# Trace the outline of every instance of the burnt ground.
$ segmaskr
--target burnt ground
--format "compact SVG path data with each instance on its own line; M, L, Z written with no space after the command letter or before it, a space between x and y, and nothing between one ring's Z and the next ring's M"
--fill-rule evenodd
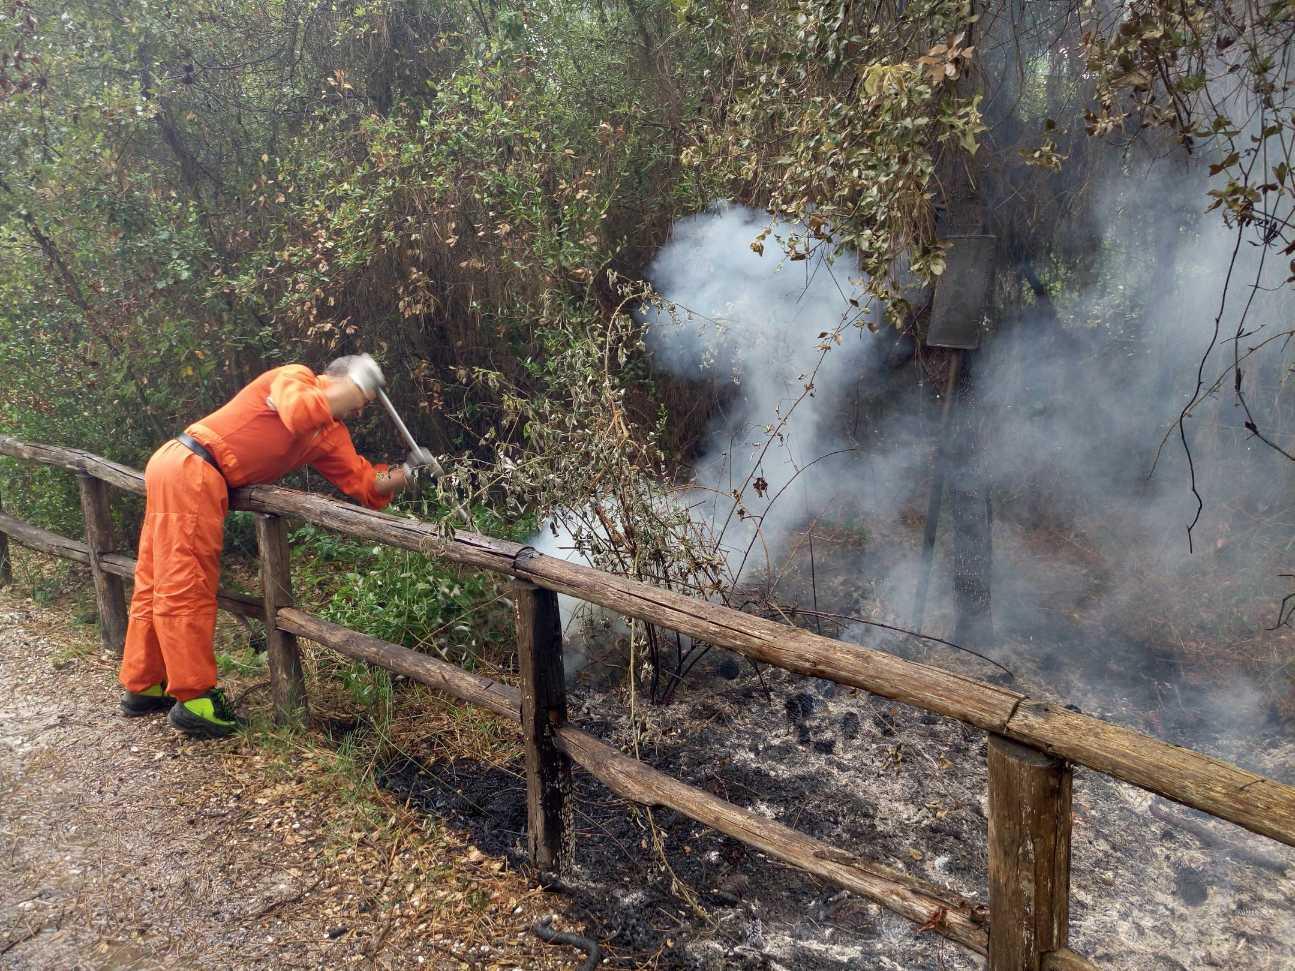
M839 846L980 899L986 894L985 738L977 731L861 693L766 671L769 696L749 668L731 682L718 675L668 708L649 710L645 760L662 770ZM665 867L643 815L577 772L574 861L566 878L569 911L616 952L615 966L691 969L956 969L982 966L974 956L864 901L842 893L667 810L653 813L663 837ZM1150 796L1083 769L1076 772L1072 945L1104 967L1137 969L1224 968L1277 969L1295 965L1295 852L1223 824L1210 824L1225 842L1267 854L1271 866L1247 864L1149 816ZM464 827L485 851L522 860L525 818L520 762L495 770L464 761L396 766L386 782L429 813ZM604 717L612 699L593 697L576 704L571 716L589 730L628 749L628 724ZM704 917L684 902L693 894Z
M656 768L841 847L983 901L986 881L986 738L977 730L860 692L753 666L718 650L707 657L668 706L639 705L641 755ZM682 969L950 969L982 967L981 960L879 908L769 859L668 810L648 817L577 771L572 858L564 880L569 912L610 948L613 966ZM1103 967L1173 971L1190 968L1285 969L1295 964L1295 851L1208 818L1081 768L1075 776L1071 945ZM1004 620L994 657L1016 672L1015 687L1032 695L1076 703L1086 711L1254 768L1284 781L1295 779L1295 746L1288 726L1267 717L1232 725L1213 716L1231 688L1223 678L1205 694L1165 673L1165 645L1140 641L1116 621L1092 612L1110 581L1090 558L1080 554L1064 569L997 587ZM526 843L521 761L486 768L477 762L439 758L432 742L392 768L383 782L434 817L452 819L484 849L521 863ZM819 538L816 592L805 589L803 575L782 577L784 602L807 603L815 592L825 610L875 615L882 594L864 579L884 571L851 548L856 535L836 546ZM580 671L572 686L572 720L627 752L633 748L618 652L603 642L588 651L601 660ZM998 676L997 669L938 645L916 645L867 628L846 628L844 636L984 678ZM929 630L948 629L948 610L933 598ZM1214 835L1208 843L1163 818L1193 821ZM1044 651L1030 610L1049 611Z
M113 665L99 653L94 626L70 621L80 611L73 605L43 608L9 590L0 590L0 968L28 971L141 971L166 968L571 968L572 949L542 945L527 929L539 915L562 909L560 901L432 819L411 813L393 799L369 799L331 753L305 739L266 739L196 743L182 740L157 717L124 720L117 713Z

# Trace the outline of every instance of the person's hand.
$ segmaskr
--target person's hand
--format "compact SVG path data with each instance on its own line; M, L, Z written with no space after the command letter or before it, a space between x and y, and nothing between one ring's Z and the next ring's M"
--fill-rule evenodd
M404 466L396 466L378 474L375 481L375 491L380 495L387 496L406 489L412 484L412 478Z
M406 468L415 472L421 468L426 468L434 475L439 477L443 474L443 470L439 462L431 451L420 446L410 452L405 464Z

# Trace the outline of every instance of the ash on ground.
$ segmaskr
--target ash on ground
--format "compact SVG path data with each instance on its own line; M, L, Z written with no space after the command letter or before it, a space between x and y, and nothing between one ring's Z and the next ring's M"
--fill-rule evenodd
M895 867L976 900L987 901L986 736L976 729L860 692L754 665L716 649L687 678L668 705L637 704L639 758L661 771L852 853ZM1284 782L1295 781L1295 739L1270 700L1284 695L1276 672L1267 695L1243 695L1238 686L1256 681L1228 668L1230 652L1249 651L1252 675L1291 655L1290 629L1238 639L1227 624L1230 597L1268 597L1235 581L1225 560L1205 559L1198 576L1167 572L1159 561L1115 562L1079 530L1024 528L1004 518L995 523L995 660L1014 673L1013 688L1236 763ZM692 969L958 969L983 967L983 960L935 934L670 811L636 809L576 770L572 862L562 880L573 905L568 912L609 948L614 966ZM1202 968L1286 969L1295 965L1295 851L1079 767L1075 770L1070 946L1102 967L1160 971ZM914 581L921 515L885 521L842 506L843 527L820 523L813 544L796 540L767 586L747 599L822 607L817 622L802 610L796 620L827 634L990 681L1003 673L980 659L849 620L860 615L909 627ZM387 783L469 830L482 848L525 862L525 794L522 767L428 760L394 769ZM617 630L607 626L592 645L568 644L571 720L624 751L634 753ZM947 550L939 550L924 631L942 634L953 629ZM1118 533L1127 526L1106 516L1101 528Z
M977 900L986 900L986 737L977 730L851 689L765 669L714 651L673 705L640 708L640 758L662 771L846 850L888 864ZM573 803L575 840L561 889L574 905L568 912L610 948L613 966L703 969L958 969L984 966L973 954L870 903L782 864L667 809L648 814L629 805L577 770ZM1234 852L1212 846L1150 814L1150 795L1079 768L1075 778L1071 946L1103 967L1138 969L1228 968L1273 969L1295 966L1295 851L1216 821L1204 821ZM525 791L520 763L491 768L468 762L422 764L412 761L388 774L387 785L470 831L483 850L525 860ZM626 751L633 749L624 700L615 690L575 687L571 701L571 720ZM1295 746L1271 747L1251 760L1274 776L1295 767ZM1187 809L1165 805L1164 814L1188 817Z

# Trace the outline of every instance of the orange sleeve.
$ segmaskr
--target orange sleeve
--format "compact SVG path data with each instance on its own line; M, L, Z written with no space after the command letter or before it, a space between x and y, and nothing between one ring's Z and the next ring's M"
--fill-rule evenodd
M319 378L304 365L289 365L280 369L272 381L269 397L283 424L295 435L304 435L330 423L333 419L328 403L319 385Z
M387 471L387 464L372 464L358 454L355 449L346 426L339 422L323 436L309 461L310 465L322 474L339 489L368 508L383 509L391 502L391 496L378 494L374 489L376 473Z

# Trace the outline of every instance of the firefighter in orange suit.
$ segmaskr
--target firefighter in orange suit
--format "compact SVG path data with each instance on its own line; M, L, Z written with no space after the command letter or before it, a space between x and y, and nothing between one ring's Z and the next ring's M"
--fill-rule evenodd
M309 464L347 494L369 508L382 509L410 481L408 470L371 464L357 454L343 419L356 415L382 384L381 372L368 354L337 359L319 376L299 363L278 367L258 376L228 403L158 449L145 467L146 505L120 679L125 691L120 707L127 716L169 711L171 726L193 737L220 737L233 733L240 723L218 687L213 641L224 520L230 489L272 481Z

